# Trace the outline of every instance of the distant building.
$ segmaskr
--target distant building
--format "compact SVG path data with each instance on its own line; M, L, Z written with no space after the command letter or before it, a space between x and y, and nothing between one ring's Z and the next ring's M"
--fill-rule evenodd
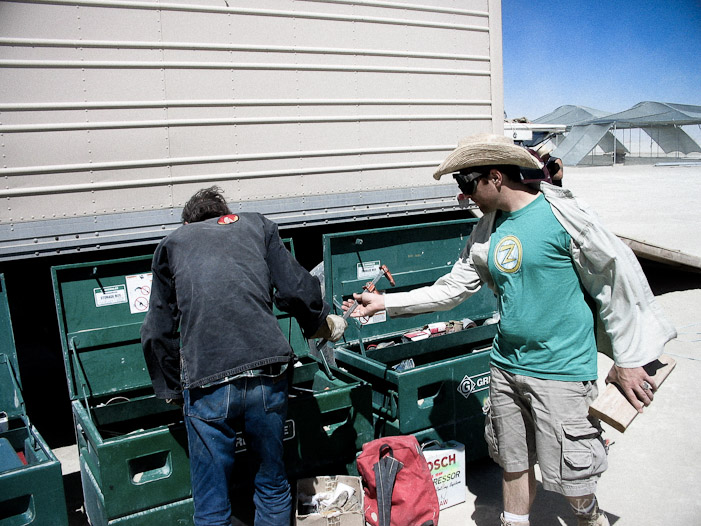
M555 136L556 147L553 154L562 159L565 165L629 163L639 163L701 161L701 147L693 135L701 124L701 106L653 102L642 102L623 112L611 114L591 108L570 105L562 106L550 113L534 120L530 126L564 124L567 130L564 136Z

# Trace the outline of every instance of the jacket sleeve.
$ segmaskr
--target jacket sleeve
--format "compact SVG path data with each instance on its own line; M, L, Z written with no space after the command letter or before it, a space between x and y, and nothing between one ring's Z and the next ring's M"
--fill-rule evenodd
M603 226L596 213L566 190L546 186L542 189L558 220L572 237L571 251L576 270L585 289L596 301L598 313L597 328L597 346L599 351L610 356L618 366L629 368L643 366L657 359L662 353L667 342L676 337L676 329L667 319L652 292L640 264L631 249L614 234Z
M632 251L613 234L593 224L588 235L580 245L574 245L572 252L578 273L586 290L596 301L598 307L597 334L597 345L600 351L610 356L618 366L631 368L645 365L660 357L667 342L676 337L676 330L669 322L656 301L638 261Z
M449 273L441 277L433 284L406 292L392 293L385 294L385 305L387 313L390 317L411 316L423 313L450 310L458 305L480 290L483 282L475 265L473 248L488 241L488 225L486 221L480 221L470 237L460 257Z
M156 396L163 399L177 399L182 398L182 388L180 378L180 352L179 327L180 313L178 308L174 281L168 263L167 247L162 242L155 251L152 264L153 279L149 310L141 327L141 340L146 363Z
M330 306L323 300L319 280L313 276L297 262L284 245L279 235L277 225L270 221L266 220L267 263L271 274L272 284L275 290L273 299L276 306L281 310L290 314L296 318L299 323L305 337L310 338L319 328L325 320L330 310Z

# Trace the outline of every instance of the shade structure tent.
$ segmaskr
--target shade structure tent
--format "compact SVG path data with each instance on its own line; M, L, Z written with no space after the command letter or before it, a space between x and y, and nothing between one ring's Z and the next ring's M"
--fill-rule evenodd
M577 165L598 146L605 153L613 155L613 162L622 160L629 150L616 136L616 130L639 128L666 154L677 152L687 155L693 153L701 153L701 146L680 126L701 125L701 106L654 102L641 102L629 109L619 113L607 114L598 110L577 106L562 106L533 122L539 123L548 122L568 125L568 132L564 139L557 146L553 154L561 158L565 165Z
M564 124L570 126L591 120L601 118L610 114L607 112L582 106L569 105L565 105L559 107L550 113L534 120L533 123L547 123Z
M582 106L565 105L559 107L552 112L535 120L535 124L547 122L568 125L568 133L556 146L552 154L561 158L566 165L576 165L590 152L598 146L605 152L615 151L621 159L627 151L625 147L610 130L611 126L601 125L596 126L584 124L596 120L605 118L611 114L607 112Z

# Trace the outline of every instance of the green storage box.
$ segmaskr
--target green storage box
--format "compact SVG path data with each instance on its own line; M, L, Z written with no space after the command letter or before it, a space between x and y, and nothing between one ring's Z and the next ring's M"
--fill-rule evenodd
M434 430L434 439L460 441L469 449L476 436L482 441L483 407L488 396L489 378L489 353L495 332L496 297L486 286L452 311L429 313L411 317L390 318L380 312L370 320L351 321L344 340L335 346L336 362L352 374L370 382L373 388L373 408L376 415L376 434L407 434ZM463 220L330 234L324 236L324 276L327 299L339 309L342 301L357 292L379 272L380 265L387 266L397 284L393 289L385 276L378 283L376 288L390 292L404 291L430 284L449 271L465 247L477 220ZM422 340L411 341L403 336L433 323L470 320L477 326L455 332L436 334ZM476 443L473 450L484 451L482 443Z
M155 398L141 347L139 330L148 308L151 256L67 265L51 268L79 452L86 512L92 525L157 523L161 522L192 524L192 505L186 433L180 409ZM319 364L307 356L308 346L295 319L278 311L279 322L300 360L293 372L285 445L286 464L291 477L339 464L352 465L356 451L374 434L370 385L342 371L337 371L333 382L320 371ZM247 456L245 442L241 434L236 462L244 469Z
M192 524L192 507L186 435L181 409L155 398L143 355L139 331L147 310L150 291L150 257L134 258L52 267L52 278L79 455L86 514L93 526L121 523L136 524L159 519L162 507L172 511L168 517L173 523Z
M45 525L60 526L69 524L60 463L39 433L30 422L26 414L22 394L20 377L5 285L4 276L0 273L0 526L36 526Z

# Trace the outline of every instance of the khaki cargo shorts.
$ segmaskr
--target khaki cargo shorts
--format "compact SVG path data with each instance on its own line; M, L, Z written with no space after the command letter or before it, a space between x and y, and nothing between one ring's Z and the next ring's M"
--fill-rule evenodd
M595 493L598 480L607 467L607 450L601 435L601 428L597 419L588 418L588 407L597 395L596 381L572 382L541 379L512 374L491 365L490 402L486 417L485 436L491 457L508 473L523 472L538 463L542 474L544 488L570 497L581 496Z

